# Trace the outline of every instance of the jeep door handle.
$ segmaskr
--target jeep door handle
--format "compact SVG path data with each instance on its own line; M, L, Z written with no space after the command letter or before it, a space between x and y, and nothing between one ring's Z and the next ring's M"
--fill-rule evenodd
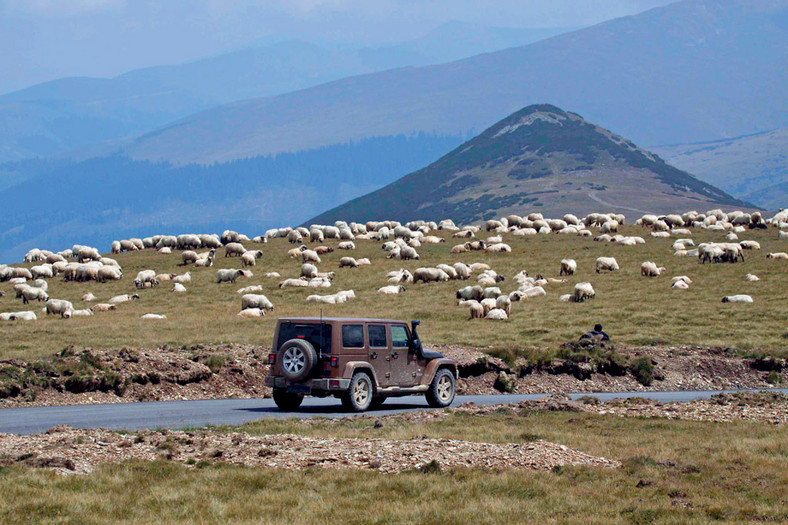
M372 352L374 353L370 354L370 359L375 359L379 356L378 355L376 352Z
M391 354L393 359L397 359L399 355L398 352L395 352Z

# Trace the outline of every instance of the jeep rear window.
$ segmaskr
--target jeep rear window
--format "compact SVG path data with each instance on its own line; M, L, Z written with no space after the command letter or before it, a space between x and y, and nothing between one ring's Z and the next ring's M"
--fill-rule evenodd
M322 324L322 339L321 336L321 324L302 324L286 322L280 325L279 334L279 338L276 347L279 348L288 340L296 338L307 340L312 344L317 352L331 353L331 324Z
M342 343L344 348L364 348L364 342L363 325L342 325Z
M373 348L386 348L387 346L385 325L368 325L368 334L369 346Z

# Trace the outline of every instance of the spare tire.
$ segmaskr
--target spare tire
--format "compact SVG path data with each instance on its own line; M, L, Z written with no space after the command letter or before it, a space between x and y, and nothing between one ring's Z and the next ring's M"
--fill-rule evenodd
M285 342L279 349L280 370L283 376L292 381L297 381L305 379L312 370L317 362L317 353L312 344L306 340L300 339L292 339Z

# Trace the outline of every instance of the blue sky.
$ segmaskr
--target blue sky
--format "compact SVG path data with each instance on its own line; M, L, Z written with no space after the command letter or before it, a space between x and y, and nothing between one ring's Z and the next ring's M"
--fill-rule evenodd
M66 76L113 76L135 68L186 61L255 43L295 39L376 44L414 39L447 22L456 21L496 27L578 27L668 4L671 0L506 0L492 2L470 0L169 0L0 0L0 94L39 82Z

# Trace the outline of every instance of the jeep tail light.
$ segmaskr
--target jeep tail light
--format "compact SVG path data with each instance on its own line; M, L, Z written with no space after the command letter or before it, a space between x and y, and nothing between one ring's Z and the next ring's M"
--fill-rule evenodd
M339 388L340 386L340 381L337 379L330 379L329 382L329 388Z
M269 365L273 365L275 363L276 359L276 354L274 353L269 353L268 358L268 363Z
M332 367L338 367L338 360L339 362L338 356L331 356L330 359L330 363Z

